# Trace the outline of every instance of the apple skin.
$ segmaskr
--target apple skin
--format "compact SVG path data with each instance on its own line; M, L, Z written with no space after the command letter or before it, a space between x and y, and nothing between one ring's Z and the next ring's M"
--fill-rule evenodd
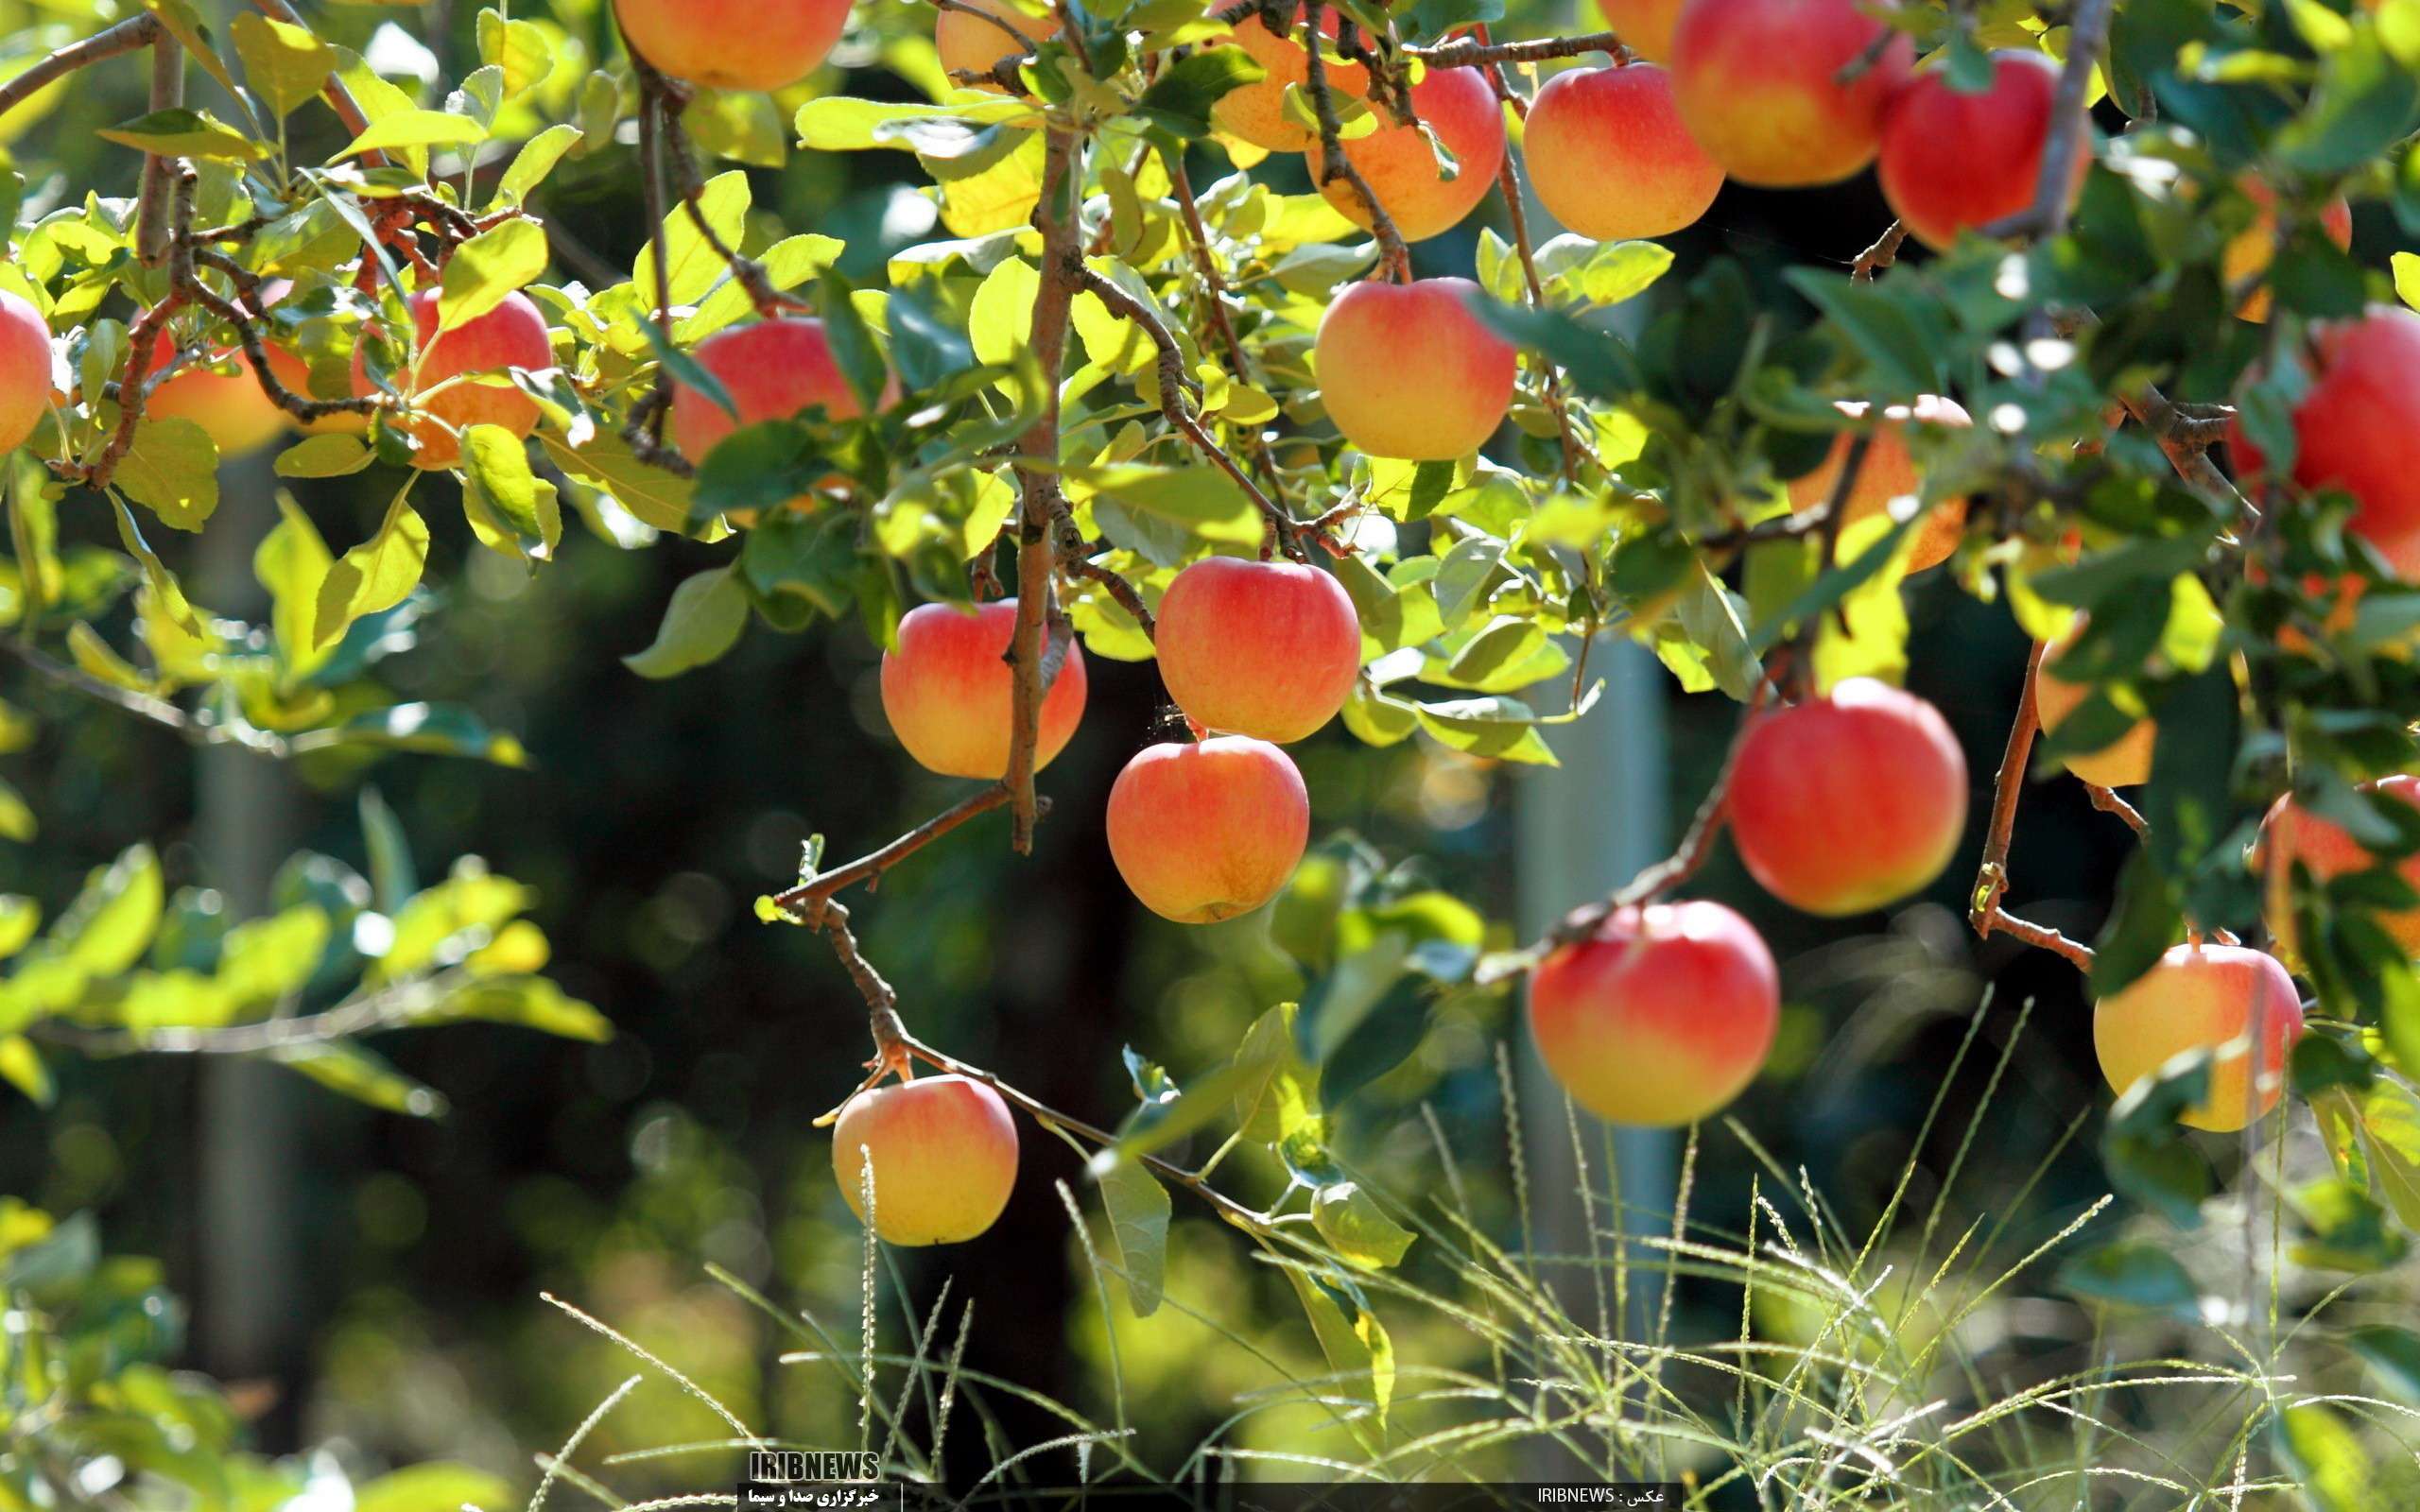
M1761 1070L1774 1040L1779 1011L1778 973L1767 945L1744 918L1718 902L1685 902L1617 909L1587 940L1556 949L1532 973L1528 998L1530 1031L1549 1074L1576 1103L1611 1123L1668 1128L1697 1122L1729 1105Z
M1971 426L1971 416L1956 403L1941 396L1920 396L1912 405L1891 405L1884 408L1882 423L1876 427L1843 514L1843 528L1877 515L1888 515L1893 500L1921 493L1922 478L1906 441L1906 429L1911 424L1965 428ZM1951 558L1962 541L1969 501L1960 498L1936 503L1914 529L1908 572L1922 572ZM1828 503L1855 443L1852 435L1841 433L1820 467L1787 485L1792 511L1803 512ZM1862 420L1871 406L1852 400L1835 405L1849 420Z
M1681 123L1673 99L1670 75L1651 63L1568 71L1551 77L1533 99L1522 144L1531 184L1545 209L1570 231L1599 241L1664 236L1692 225L1704 215L1723 184L1724 175Z
M2221 275L2227 287L2235 287L2262 274L2273 263L2276 249L2275 193L2265 180L2247 173L2237 180L2238 189L2256 205L2257 212L2254 224L2231 239L2221 252ZM2320 224L2324 232L2340 249L2350 249L2354 222L2349 201L2339 196L2321 208ZM2273 304L2272 291L2264 285L2249 292L2237 311L2238 318L2256 323L2265 323Z
M2252 1034L2256 1009L2264 1028L2256 1107L2251 1082L2248 1045L2213 1060L2210 1097L2180 1119L2188 1126L2215 1132L2235 1132L2273 1108L2281 1095L2286 1057L2305 1027L2299 995L2283 965L2259 950L2213 944L2183 944L2170 948L2144 976L2094 1006L2094 1040L2097 1057L2110 1088L2120 1094L2176 1056L2198 1047L2217 1047Z
M1669 59L1681 117L1705 151L1740 182L1768 187L1807 186L1844 180L1871 163L1877 152L1886 105L1911 67L1912 43L1904 32L1895 34L1876 59L1844 87L1835 76L1858 60L1886 28L1855 0L1685 0L1675 29Z
M690 354L723 385L738 413L736 421L706 395L675 378L672 385L671 425L676 445L691 461L700 461L737 427L790 417L819 404L834 420L858 419L864 411L832 354L821 320L809 318L765 320L725 329L700 342Z
M1308 838L1308 793L1292 761L1275 745L1245 736L1219 735L1198 742L1151 745L1132 758L1115 782L1106 807L1107 836L1114 862L1132 891L1151 911L1179 923L1211 923L1258 909L1284 886L1300 860Z
M836 1179L850 1209L863 1221L864 1171L870 1154L874 1178L875 1232L885 1243L904 1247L964 1242L984 1233L1003 1211L1014 1186L1018 1166L1018 1135L1010 1108L992 1088L963 1076L946 1074L861 1091L845 1104L835 1125L833 1154Z
M960 0L975 10L997 19L1002 26L959 9L940 10L935 26L935 42L943 72L987 73L1004 58L1028 50L1058 35L1062 27L1055 15L1031 15L1004 0ZM1024 48L1016 47L1002 24L1013 29L1028 44ZM987 82L971 87L1000 93L998 84Z
M144 405L147 419L189 419L209 434L222 461L249 455L286 433L286 414L270 400L241 353L224 349L205 359L198 355L180 366L173 376L150 391ZM175 357L177 348L164 328L155 345L148 373L156 374Z
M1215 557L1193 563L1178 574L1162 597L1157 618L1156 646L1161 674L1169 695L1189 718L1209 730L1243 734L1281 745L1302 740L1324 726L1342 707L1357 676L1361 656L1361 630L1351 598L1332 575L1310 565Z
M1419 128L1395 125L1382 112L1379 127L1369 135L1341 143L1345 158L1358 170L1406 242L1418 242L1443 233L1461 222L1495 185L1506 146L1503 109L1479 70L1467 67L1432 71L1411 89L1413 112L1443 140L1460 166L1453 180L1439 178L1438 159ZM1321 185L1321 192L1340 214L1367 230L1373 223L1353 183L1340 177ZM1320 183L1323 154L1315 141L1305 147L1313 183Z
M1315 134L1284 115L1283 103L1286 88L1308 83L1307 51L1290 35L1278 36L1255 14L1236 26L1230 38L1267 70L1265 78L1231 91L1213 104L1211 117L1216 129L1270 151L1304 152L1315 143ZM1323 73L1333 99L1366 98L1370 81L1366 67L1330 56ZM1333 38L1340 29L1340 13L1333 9L1322 8L1322 35ZM1293 14L1299 27L1302 12L1299 5Z
M717 89L772 92L795 82L821 64L844 31L850 7L846 0L614 0L614 10L627 45L660 71L674 77Z
M2303 865L2320 884L2349 874L2372 870L2378 859L2341 826L2295 802L2290 794L2279 797L2264 819L2252 865L2257 872L2272 865ZM2420 906L2370 916L2410 955L2420 956ZM2396 775L2361 784L2362 791L2420 808L2420 776ZM2294 959L2295 920L2289 908L2282 916L2272 910L2265 919L2272 936L2286 958ZM2395 863L2395 870L2408 883L2420 887L2420 852ZM2283 842L2284 857L2273 859L2267 847Z
M421 355L418 388L434 388L448 378L466 373L498 373L507 369L545 369L556 364L544 316L532 301L516 291L489 313L439 335L439 291L431 287L412 296L409 304ZM446 388L416 407L443 424L410 421L406 426L420 443L412 463L424 471L450 468L460 458L457 433L477 424L493 424L525 438L535 431L541 413L538 403L516 387L467 383ZM373 393L363 354L356 351L353 379L357 393ZM411 383L409 369L393 375L399 386Z
M1598 9L1608 26L1639 57L1660 61L1669 59L1683 0L1597 0Z
M2087 784L2109 788L2139 785L2150 781L2157 732L2156 722L2148 718L2139 721L2116 742L2097 751L2063 757L2065 768ZM2081 622L2067 633L2047 644L2033 681L2037 718L2044 733L2051 732L2091 696L2092 685L2063 680L2051 670L2083 632Z
M1962 838L1968 801L1968 773L1963 754L1945 719L1930 703L1872 679L1849 679L1825 696L1761 716L1743 738L1728 788L1727 814L1737 848L1748 870L1768 892L1806 913L1838 918L1869 911L1912 895L1941 875Z
M2374 304L2360 318L2314 325L2309 354L2310 383L2292 416L2298 445L2291 476L2305 490L2341 489L2358 503L2348 527L2392 553L2420 531L2420 312ZM2236 420L2229 420L2228 445L2247 483L2256 487L2265 460Z
M2058 65L2040 52L2007 49L1991 53L1992 84L1980 94L1961 94L1938 69L1915 75L1896 93L1886 111L1877 163L1878 183L1893 211L1919 241L1937 249L1948 249L1963 231L1980 228L2026 210L2035 200L2059 74ZM2075 152L2068 196L2079 193L2091 159L2088 150Z
M996 780L1006 776L1012 736L1013 672L1005 659L1013 639L1018 602L1011 597L981 605L971 613L951 605L926 604L909 611L899 623L897 649L884 654L880 673L881 701L892 730L911 757L927 769L944 776ZM1060 672L1043 697L1034 766L1040 771L1063 749L1080 723L1086 700L1086 673L1080 646L1071 642Z
M1328 416L1349 442L1368 455L1421 461L1457 459L1482 445L1502 422L1510 407L1517 373L1517 351L1478 318L1471 302L1480 292L1476 283L1461 278L1435 278L1401 284L1363 282L1349 285L1323 313L1313 355Z
M13 452L29 438L48 408L52 397L53 358L48 327L38 310L29 301L10 291L0 288L0 453Z

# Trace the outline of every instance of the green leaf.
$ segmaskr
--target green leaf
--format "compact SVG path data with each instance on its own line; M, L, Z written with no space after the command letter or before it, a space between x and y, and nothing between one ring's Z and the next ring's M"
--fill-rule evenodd
M2356 1431L2332 1410L2316 1402L2282 1408L2273 1425L2273 1441L2281 1468L2291 1477L2313 1512L2388 1512L2388 1503L2377 1493L2378 1476Z
M2420 253L2399 251L2393 254L2391 258L2394 287L2397 295L2408 307L2420 311Z
M281 118L320 94L338 63L336 52L306 27L275 21L248 10L235 15L229 26L250 87Z
M2181 1321L2197 1321L2200 1315L2200 1295L2190 1276L2164 1246L2148 1241L2127 1241L2101 1246L2068 1260L2056 1272L2054 1285L2083 1299L2123 1307L2162 1313Z
M526 143L500 179L492 205L518 204L526 200L571 149L582 140L583 132L576 126L561 123L551 126Z
M1395 1363L1391 1339L1373 1313L1357 1297L1290 1265L1284 1270L1312 1325L1314 1334L1332 1371L1342 1377L1366 1377L1367 1387L1345 1387L1361 1395L1374 1408L1380 1429L1385 1427L1395 1381Z
M465 508L482 541L511 556L550 558L561 540L562 519L554 485L535 477L524 440L501 426L483 424L468 427L462 440Z
M671 301L677 305L693 304L727 272L727 266L701 234L687 204L678 204L665 219L662 240ZM746 173L735 169L708 180L695 202L696 210L725 246L740 247L752 197ZM651 306L656 297L656 238L649 238L634 263L632 278L642 299Z
M1395 1222L1371 1194L1351 1180L1322 1186L1312 1199L1311 1214L1316 1230L1341 1258L1358 1267L1372 1271L1399 1265L1416 1235Z
M334 643L320 643L313 634L320 588L335 561L312 521L290 497L281 492L277 500L281 520L256 549L253 565L256 578L270 595L272 630L288 677L299 680L325 663L334 651ZM351 439L332 437L321 439Z
M414 1466L388 1473L353 1489L352 1512L461 1512L464 1507L475 1507L496 1512L512 1504L512 1488L493 1474L458 1464L440 1462Z
M1265 528L1254 504L1229 476L1205 464L1166 467L1136 462L1069 468L1065 474L1071 498L1107 497L1132 512L1177 525L1203 541L1237 544L1257 544Z
M719 659L736 644L747 622L749 602L736 567L728 566L692 576L675 590L654 642L646 651L623 659L626 665L640 676L654 679L669 679Z
M542 976L519 975L487 978L451 994L440 1007L437 1018L510 1024L566 1039L602 1044L613 1037L612 1023L591 1005L567 996L553 981ZM515 924L513 930L527 929L527 925Z
M270 155L267 147L204 111L178 108L153 112L115 128L97 130L99 138L154 155L241 163L257 161Z
M113 478L118 490L152 510L164 524L179 530L199 531L215 511L218 501L216 470L219 458L216 443L199 422L183 418L154 419L147 416L138 422L132 445L121 461Z
M317 594L314 644L319 646L332 645L356 619L398 605L420 582L425 565L430 539L427 524L399 493L375 536L349 550L330 568Z
M109 977L129 970L141 958L159 924L164 906L164 884L159 860L148 846L139 844L123 852L110 867L93 871L76 900L54 926L50 937L69 964L88 977Z
M333 932L328 914L316 904L306 904L233 927L224 936L215 980L231 1003L246 1006L274 1003L301 989L312 980Z
M443 146L470 146L486 140L487 132L477 122L461 115L422 109L400 111L374 121L330 162L337 162L368 152L382 152Z
M0 1075L39 1107L51 1107L55 1097L55 1089L47 1068L35 1046L23 1035L10 1034L0 1038Z
M1300 1055L1296 1035L1296 1005L1288 1002L1269 1009L1247 1030L1232 1063L1243 1072L1235 1091L1234 1106L1242 1139L1267 1144L1278 1143L1306 1125L1316 1115L1319 1072Z
M2345 1341L2379 1376L2393 1395L2411 1406L2420 1407L2420 1335L2407 1330L2386 1325L2374 1325L2354 1329Z
M1229 92L1267 77L1267 70L1239 46L1212 46L1193 53L1161 73L1132 109L1181 138L1190 139L1209 134L1211 108Z
M375 454L360 437L341 433L328 433L307 437L274 458L274 470L280 477L320 478L347 475L365 470L376 460Z
M271 1058L347 1097L388 1111L422 1118L441 1117L447 1110L446 1100L433 1089L399 1072L382 1058L350 1042L333 1041L284 1046L272 1053Z
M544 275L550 256L546 234L539 223L523 217L506 220L458 245L442 275L439 331L454 330L493 311L510 295Z
M527 765L527 751L512 734L494 730L474 713L458 706L413 701L358 713L327 730L311 732L313 745L362 745L481 760L515 769Z
M0 894L0 961L13 957L30 941L39 926L41 915L39 904L30 898L10 894Z
M821 151L861 150L881 147L916 151L916 143L898 132L901 126L918 122L961 122L970 128L1034 117L1039 113L1030 102L1008 98L960 104L932 104L904 101L877 101L828 95L806 102L797 112L793 123L803 146Z
M1905 399L1940 390L1940 353L1947 344L1911 313L1908 301L1893 296L1883 284L1856 284L1847 276L1807 266L1789 268L1784 278L1824 314L1873 369L1872 390L1876 398Z
M601 430L576 448L549 430L538 435L550 458L564 471L584 479L611 495L635 517L655 529L682 533L687 531L694 487L692 481L640 461L619 436Z
M1163 1294L1167 1241L1171 1211L1170 1197L1158 1178L1139 1160L1118 1160L1100 1175L1099 1183L1131 1306L1136 1317L1149 1316L1158 1309Z

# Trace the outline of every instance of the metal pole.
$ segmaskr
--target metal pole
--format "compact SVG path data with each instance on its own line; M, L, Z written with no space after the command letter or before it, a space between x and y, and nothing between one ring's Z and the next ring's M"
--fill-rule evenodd
M307 1353L298 1188L302 1130L299 1077L278 1066L248 1057L205 1057L199 1098L200 1314L206 1367L222 1380L269 1382L280 1399L264 1426L268 1450L290 1448L298 1418L300 1383ZM283 766L227 745L199 750L195 840L207 870L206 883L224 895L228 916L239 919L268 912L273 876L298 836L300 790ZM263 617L267 601L252 574L251 555L276 520L276 480L266 452L224 468L220 508L199 542L195 576L197 599L221 614L249 619Z

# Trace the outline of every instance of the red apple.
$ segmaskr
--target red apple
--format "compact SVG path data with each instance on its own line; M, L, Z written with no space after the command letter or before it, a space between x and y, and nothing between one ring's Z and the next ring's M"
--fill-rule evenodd
M908 612L898 627L898 648L884 655L879 675L883 706L894 733L917 763L941 775L995 780L1006 776L1012 735L1014 674L1006 659L1013 638L1018 601L1012 598L990 602L973 610L932 603ZM1080 720L1086 697L1086 677L1081 648L1070 642L1064 661L1042 701L1035 767L1041 770L1063 748Z
M1308 737L1338 713L1351 692L1360 665L1361 633L1353 603L1333 575L1308 565L1210 557L1179 572L1162 597L1157 618L1156 647L1161 675L1170 696L1190 719L1206 729L1286 744Z
M1964 231L1979 229L2027 210L2036 198L2060 67L2042 52L2010 49L1992 53L1992 84L1981 93L1961 93L1940 69L1918 74L1894 94L1885 113L1877 167L1880 187L1893 211L1921 242L1945 249ZM2074 152L2069 197L2080 190L2091 158L2088 149Z
M1870 911L1910 896L1940 876L1962 840L1968 799L1968 768L1955 737L1935 707L1918 697L1870 679L1849 679L1825 696L1758 717L1742 740L1728 789L1726 815L1743 864L1759 884L1777 898L1807 913L1837 917Z
M935 23L935 42L943 72L989 73L1002 59L1027 52L1059 34L1061 27L1055 13L1030 13L1008 0L959 0L966 9L941 9ZM987 82L974 87L997 91L997 84Z
M28 438L46 411L52 396L53 358L47 324L34 305L14 293L0 287L0 453L12 452Z
M797 81L821 64L841 35L850 13L847 0L614 0L614 9L627 45L662 73L717 90L775 91Z
M409 364L392 377L399 389L419 393L444 387L413 406L424 417L406 422L420 446L412 460L421 469L435 470L452 467L459 458L458 433L479 423L496 425L525 438L534 432L542 412L536 401L514 386L469 381L449 384L445 381L468 374L500 374L512 368L535 370L553 368L555 359L544 318L534 302L516 291L490 312L439 335L439 290L422 289L409 300L419 355L416 386ZM357 392L373 392L362 352L355 352L354 385Z
M1945 397L1921 395L1912 405L1891 405L1884 408L1882 423L1874 428L1866 455L1848 498L1842 523L1844 528L1878 515L1890 515L1896 501L1921 496L1922 479L1905 438L1910 425L1966 429L1972 419L1960 405ZM1935 503L1915 528L1908 570L1911 573L1928 569L1951 558L1962 539L1968 501L1962 498ZM1829 502L1854 445L1851 434L1840 434L1822 466L1789 483L1788 492L1793 511L1804 512ZM1862 420L1871 407L1862 402L1841 402L1835 406L1852 421Z
M1877 152L1885 106L1910 70L1913 47L1906 32L1892 34L1861 0L1685 0L1674 34L1669 60L1680 115L1699 143L1733 178L1749 184L1779 188L1818 184L1843 180L1872 163ZM1888 33L1890 40L1876 58L1866 56ZM1854 67L1856 76L1843 84L1840 76Z
M696 361L722 384L737 411L736 421L710 398L675 378L672 384L672 433L679 449L693 461L701 460L736 427L791 417L817 405L834 420L856 420L864 413L831 352L821 320L813 318L777 318L729 328L705 339L691 352Z
M1598 8L1607 25L1635 55L1662 61L1670 58L1673 38L1682 7L1682 0L1597 0Z
M211 437L222 460L248 455L285 433L285 414L270 400L240 352L223 349L206 357L195 355L177 368L173 375L149 392L144 406L147 419L184 419L196 422ZM164 328L156 342L146 383L176 358L176 344Z
M1159 744L1144 749L1128 764L1113 785L1106 808L1107 837L1114 862L1129 887L1152 911L1180 923L1207 923L1231 919L1262 906L1285 885L1305 849L1309 816L1307 793L1299 772L1282 749L1262 740L1223 734L1194 743Z
M2340 490L2351 495L2358 506L2349 527L2390 552L2420 530L2420 313L2375 304L2362 317L2314 326L2308 357L2310 381L2292 416L2298 446L2291 472L2294 483L2308 490ZM2227 437L2240 470L2255 487L2264 468L2262 455L2233 420Z
M1572 232L1599 241L1668 235L1696 222L1711 205L1723 183L1723 173L1680 122L1668 73L1651 63L1566 71L1547 81L1531 104L1523 144L1531 184L1547 211Z
M1014 1185L1018 1164L1018 1135L1008 1106L991 1087L963 1076L946 1074L879 1087L856 1093L844 1107L835 1125L833 1157L836 1178L848 1206L863 1221L866 1167L872 1165L875 1232L888 1244L903 1246L960 1243L987 1231L1005 1208Z
M1350 443L1372 455L1416 460L1453 460L1470 454L1491 437L1508 413L1517 373L1517 351L1478 318L1470 304L1480 293L1477 284L1459 278L1436 278L1400 285L1367 282L1352 284L1334 300L1322 318L1313 355L1327 414Z
M2273 957L2253 949L2211 944L2172 946L2143 977L2094 1006L2094 1040L2098 1058L2110 1088L2121 1094L2178 1055L2204 1047L2215 1053L2209 1096L2181 1119L2189 1126L2219 1132L2237 1131L2273 1108L2281 1095L2287 1055L2304 1028L2300 999L2287 971ZM2256 1085L2250 1074L2256 1022L2260 1050Z
M1419 127L1395 125L1382 111L1379 128L1365 137L1342 142L1344 157L1357 170L1406 242L1417 242L1442 233L1461 222L1495 186L1507 143L1502 108L1482 74L1476 67L1429 71L1411 91L1412 112L1445 145L1456 164L1453 178L1441 177L1441 162ZM1358 192L1342 175L1322 185L1322 193L1339 212L1366 229L1374 224ZM1315 141L1306 147L1313 183L1321 183L1322 152Z
M2221 278L2230 288L2238 286L2259 276L2271 266L2276 250L2277 226L2274 192L2265 180L2247 173L2237 180L2238 189L2257 207L2254 224L2229 241L2221 252ZM2354 221L2349 202L2340 195L2323 206L2319 220L2324 233L2341 249L2350 249ZM2265 322L2273 302L2272 291L2265 286L2251 289L2237 311L2239 318L2256 323Z
M1732 1102L1762 1068L1775 1037L1779 1005L1777 970L1768 948L1749 921L1719 902L1685 902L1621 908L1607 919L1588 940L1557 949L1533 971L1528 1000L1530 1029L1548 1072L1576 1103L1612 1123L1675 1127L1703 1120Z
M2257 869L2273 864L2303 867L2322 885L2341 876L2373 870L2380 860L2342 826L2304 807L2288 795L2278 799L2264 820L2254 866ZM2375 920L2409 954L2420 956L2420 906L2373 915ZM2420 808L2420 776L2394 775L2361 785L2364 791ZM2282 953L2292 958L2296 924L2290 911L2272 912L2266 921ZM2420 887L2420 853L2395 862L2395 869L2407 883ZM2283 845L2283 858L2273 858L2268 846Z
M1256 14L1236 25L1231 40L1263 66L1266 77L1224 94L1212 107L1212 122L1218 130L1270 151L1303 151L1312 145L1315 135L1285 114L1283 104L1286 88L1308 83L1308 56L1294 33L1279 37ZM1329 56L1323 72L1332 98L1340 102L1366 97L1370 79L1365 66ZM1340 31L1340 13L1332 8L1322 8L1322 35L1333 39ZM1294 9L1298 28L1303 9Z
M2150 781L2157 732L2156 722L2148 718L2135 722L2118 740L2098 750L2068 755L2063 759L2067 770L2088 784L2110 788L2137 785ZM2094 691L2089 683L2069 682L2057 677L2054 669L2083 629L2082 620L2066 634L2047 644L2033 681L2038 723L2045 733L2053 732Z

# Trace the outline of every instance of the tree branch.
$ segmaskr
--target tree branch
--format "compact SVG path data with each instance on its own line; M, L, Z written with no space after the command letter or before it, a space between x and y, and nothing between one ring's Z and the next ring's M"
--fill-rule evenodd
M302 1046L322 1044L401 1027L425 1017L475 977L467 971L458 969L385 987L319 1013L212 1028L167 1027L147 1030L100 1029L51 1021L36 1023L26 1031L31 1037L96 1056L148 1054L210 1055L261 1055Z
M1629 63L1636 56L1613 30L1563 37L1498 43L1487 37L1482 34L1477 41L1442 43L1426 46L1402 47L1401 56L1422 60L1430 69L1528 63L1578 57L1599 52L1610 54L1616 65Z
M95 699L166 730L195 747L228 746L239 747L268 759L283 759L291 753L287 741L251 727L199 719L167 699L106 681L74 665L58 661L22 639L0 639L0 649L49 682Z
M1322 40L1325 7L1322 0L1311 0L1305 9L1306 74L1305 88L1319 124L1320 160L1316 177L1322 186L1340 177L1357 195L1370 214L1372 232L1380 249L1379 270L1398 282L1410 282L1409 252L1392 218L1359 171L1346 156L1340 137L1341 127L1327 79Z
M166 34L157 15L147 11L56 51L0 84L0 115L14 110L47 85L81 68L146 47Z
M984 787L875 850L841 867L819 871L771 900L776 906L806 927L821 927L823 916L837 893L862 883L872 890L890 868L976 816L1009 803L1011 792L1004 782Z
M172 254L180 227L169 220L177 159L157 154L146 154L137 204L137 259L145 267L163 266ZM149 110L154 113L177 108L183 103L184 49L180 42L163 28L152 43L152 72L148 99Z
M1547 303L1536 264L1523 190L1513 153L1505 152L1498 163L1498 187L1507 207L1508 220L1529 302L1534 308L1544 310ZM1585 454L1595 460L1573 428L1558 369L1540 353L1529 353L1540 375L1542 396L1558 431L1563 481L1576 488L1579 458ZM1529 105L1510 85L1497 60L1485 60L1483 72L1501 106L1512 109L1516 116L1526 121ZM1484 24L1477 31L1483 45L1491 40ZM1627 53L1617 51L1617 60L1626 60Z
M2050 125L2041 156L2033 202L2026 209L1979 230L1987 237L2056 236L2064 232L2070 216L2075 167L2088 123L2087 96L2106 43L2115 0L2079 0L2071 22L2066 57L2050 107Z

